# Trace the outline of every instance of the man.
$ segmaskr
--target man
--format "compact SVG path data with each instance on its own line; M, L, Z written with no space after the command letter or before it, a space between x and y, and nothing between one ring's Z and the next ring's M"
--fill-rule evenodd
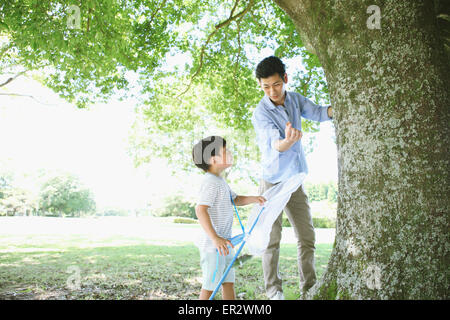
M286 91L286 86L288 79L283 62L279 58L272 56L266 58L259 63L256 69L256 75L258 82L265 94L254 111L252 118L252 122L256 131L258 143L262 156L263 175L259 190L261 194L276 184L284 181L294 174L308 171L304 153L300 140L302 136L301 127L301 117L321 122L332 119L332 108L316 105L306 98L295 92ZM298 257L298 268L300 276L300 289L303 294L316 283L316 278L314 261L315 241L315 234L307 197L302 185L292 195L284 210L293 228L297 239ZM282 288L282 280L278 272L278 266L282 224L282 214L279 215L272 228L269 244L262 258L266 294L270 299L277 300L284 299Z

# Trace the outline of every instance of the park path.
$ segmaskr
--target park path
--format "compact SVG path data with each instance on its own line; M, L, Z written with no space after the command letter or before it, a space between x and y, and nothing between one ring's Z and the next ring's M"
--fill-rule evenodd
M137 217L111 217L89 218L67 218L45 217L0 217L0 235L31 235L35 234L44 235L91 235L96 237L119 236L142 238L146 240L194 242L202 230L198 224L176 224L171 222L173 218ZM333 243L335 236L335 229L326 229L316 228L316 243ZM293 229L284 227L282 235L282 243L295 243L296 241ZM233 234L237 234L241 231L239 227L233 228Z

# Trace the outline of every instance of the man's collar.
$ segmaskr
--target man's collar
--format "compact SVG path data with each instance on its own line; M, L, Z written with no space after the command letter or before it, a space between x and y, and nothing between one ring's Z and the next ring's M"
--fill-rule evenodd
M287 104L291 103L290 102L290 98L291 100L289 92L286 90L285 92L286 94L284 104L287 109Z
M263 101L264 99L264 104L271 110L275 109L276 107L270 99L269 96L265 95L264 94Z
M264 98L265 103L271 110L276 109L277 106L270 100L269 96L265 95L264 96L263 100ZM286 107L287 103L289 103L290 99L290 95L288 91L286 89L285 94L284 106Z

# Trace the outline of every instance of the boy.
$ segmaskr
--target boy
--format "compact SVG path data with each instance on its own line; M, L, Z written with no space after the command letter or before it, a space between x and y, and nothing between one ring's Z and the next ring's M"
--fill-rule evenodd
M229 195L231 195L236 206L241 206L256 203L264 204L265 200L262 196L239 196L231 190L225 180L221 177L221 173L232 165L232 156L226 149L226 141L220 136L211 136L201 140L193 148L193 160L196 166L206 172L200 190L199 199L196 209L196 214L203 231L198 243L200 254L203 279L202 287L199 300L208 300L234 255L233 244L227 239L231 238L234 208ZM235 275L233 267L222 284L222 295L224 300L235 300L234 283ZM220 255L217 260L217 251Z

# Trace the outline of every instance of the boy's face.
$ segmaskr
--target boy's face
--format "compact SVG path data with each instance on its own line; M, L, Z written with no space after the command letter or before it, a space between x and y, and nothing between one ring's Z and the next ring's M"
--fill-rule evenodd
M265 93L275 104L280 105L284 104L285 94L285 83L287 83L287 74L285 74L283 78L277 73L273 75L266 78L262 78L258 80L261 87Z
M231 152L226 149L226 147L222 147L220 150L218 155L211 157L210 164L212 166L214 166L219 169L224 170L227 168L231 167L233 163L233 158Z

